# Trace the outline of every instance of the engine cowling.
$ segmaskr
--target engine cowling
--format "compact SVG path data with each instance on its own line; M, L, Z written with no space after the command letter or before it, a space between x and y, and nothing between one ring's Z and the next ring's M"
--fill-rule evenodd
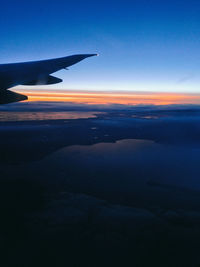
M59 78L49 75L47 76L39 77L36 79L25 83L22 85L47 85L61 83L63 80Z

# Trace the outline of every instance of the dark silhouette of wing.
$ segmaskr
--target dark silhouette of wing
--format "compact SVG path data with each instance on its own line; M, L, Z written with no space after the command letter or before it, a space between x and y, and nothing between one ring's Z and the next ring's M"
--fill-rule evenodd
M28 98L27 96L14 92L7 90L1 90L0 93L0 104L6 104L14 102L18 102L20 101L27 100Z
M75 55L54 59L45 60L29 62L18 63L8 64L0 64L0 104L21 101L27 99L27 97L20 94L15 93L7 91L6 90L15 86L20 85L35 85L54 84L62 82L62 80L56 77L49 75L60 70L64 69L77 63L81 61L86 58L98 55L96 54L78 54L80 55Z

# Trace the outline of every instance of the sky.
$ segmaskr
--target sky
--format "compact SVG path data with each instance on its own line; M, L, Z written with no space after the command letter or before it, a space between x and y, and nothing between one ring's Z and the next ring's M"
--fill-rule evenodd
M60 71L56 75L65 81L61 84L48 86L47 89L65 89L111 91L115 90L126 91L136 91L177 92L200 93L200 2L194 0L182 1L176 0L172 1L140 0L91 1L43 0L28 1L2 0L0 22L1 33L0 52L0 63L16 62L51 58L83 53L98 53L100 57L89 58L71 67L69 71Z

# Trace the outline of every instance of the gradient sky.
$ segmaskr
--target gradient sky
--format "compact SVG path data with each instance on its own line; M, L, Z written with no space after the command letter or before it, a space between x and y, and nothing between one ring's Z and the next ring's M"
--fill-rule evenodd
M158 91L163 92L200 92L200 1L178 1L134 0L130 1L122 0L109 1L102 0L84 1L50 0L8 1L2 0L0 22L1 34L0 51L1 63L26 61L58 57L80 53L100 53L99 57L91 58L71 67L69 71L61 71L56 75L64 79L64 83L55 86L60 89L114 90ZM52 86L45 88L56 88Z

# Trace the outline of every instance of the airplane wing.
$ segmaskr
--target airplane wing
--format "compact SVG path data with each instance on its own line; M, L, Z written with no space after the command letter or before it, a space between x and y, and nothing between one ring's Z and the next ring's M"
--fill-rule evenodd
M51 75L53 73L66 68L75 64L81 61L86 58L98 55L96 54L82 54L76 55L54 59L45 60L29 62L18 63L8 64L0 64L0 104L16 102L28 99L26 96L6 90L15 86L20 85L43 85L54 84L62 82L62 80L58 78Z

